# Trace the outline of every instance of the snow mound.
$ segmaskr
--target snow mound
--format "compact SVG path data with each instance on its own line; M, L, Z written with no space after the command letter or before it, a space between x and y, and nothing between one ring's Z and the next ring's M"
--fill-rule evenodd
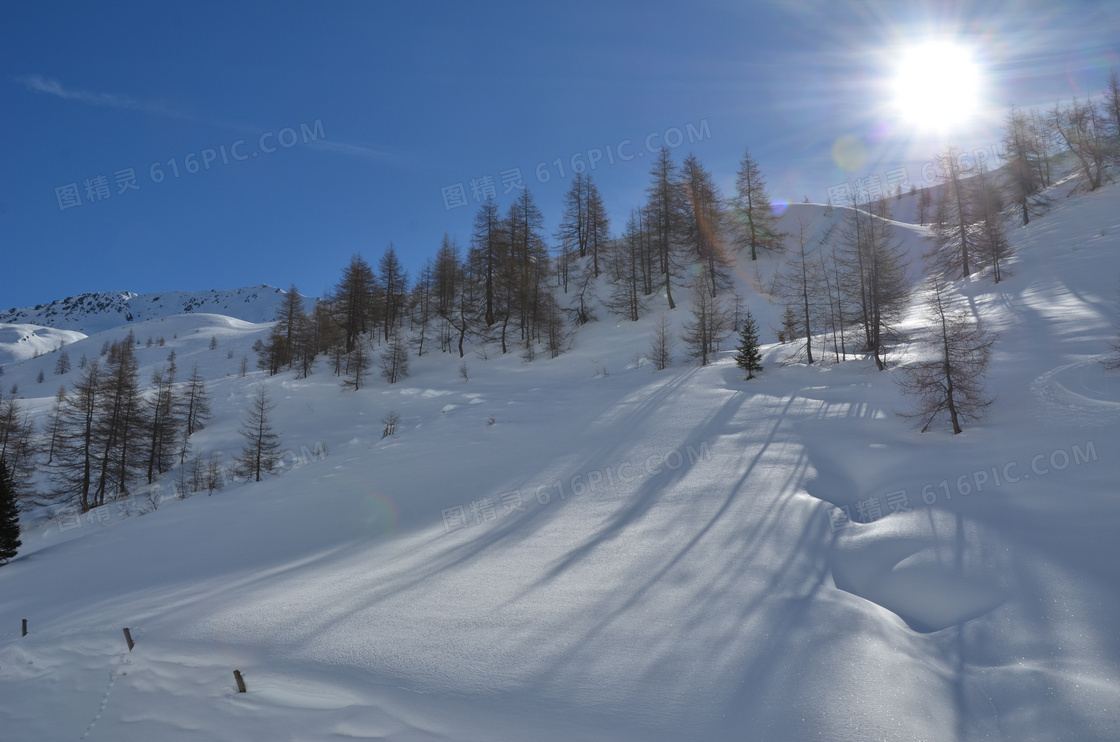
M0 324L0 365L27 360L57 350L60 346L72 344L87 337L82 332L58 329L29 324Z
M998 572L981 563L971 551L976 547L963 539L963 524L956 522L959 517L939 512L934 515L908 513L846 531L834 545L831 564L836 586L877 604L900 616L912 629L922 632L938 631L979 617L997 608L1007 597L998 580Z

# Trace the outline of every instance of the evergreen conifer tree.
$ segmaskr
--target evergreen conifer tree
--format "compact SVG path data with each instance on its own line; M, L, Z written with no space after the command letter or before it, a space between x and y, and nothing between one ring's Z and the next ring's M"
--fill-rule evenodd
M16 498L14 477L4 461L0 459L0 565L4 564L16 555L21 544L20 536L19 513Z
M755 378L755 372L762 371L760 344L758 326L748 309L740 331L740 340L735 359L737 366L747 372L747 380Z

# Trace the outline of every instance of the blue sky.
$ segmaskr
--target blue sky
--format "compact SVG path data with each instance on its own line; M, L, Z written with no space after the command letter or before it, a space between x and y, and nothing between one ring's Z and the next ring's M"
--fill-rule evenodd
M1009 103L1032 107L1100 91L1110 68L1120 67L1120 4L1113 1L851 2L844 0L789 0L784 2L500 3L128 3L112 10L89 3L5 3L0 12L0 168L0 307L33 305L89 290L197 290L269 283L318 296L333 284L350 255L359 251L374 263L391 240L413 271L436 250L445 231L466 247L477 202L490 178L503 210L518 171L554 230L573 162L590 162L616 229L643 199L652 148L672 144L676 160L694 151L729 193L738 161L747 146L762 166L774 199L825 201L830 187L872 178L923 182L922 165L947 141L991 152ZM893 108L887 83L907 49L927 38L952 38L972 49L983 73L982 107L953 131L917 131Z

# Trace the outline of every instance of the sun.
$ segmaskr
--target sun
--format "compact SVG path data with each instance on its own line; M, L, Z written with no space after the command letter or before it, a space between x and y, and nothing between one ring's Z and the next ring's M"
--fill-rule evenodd
M904 53L893 79L892 88L894 104L900 117L909 125L920 130L935 131L949 131L968 122L978 108L981 75L979 66L968 48L951 42L938 41L924 43L909 49Z

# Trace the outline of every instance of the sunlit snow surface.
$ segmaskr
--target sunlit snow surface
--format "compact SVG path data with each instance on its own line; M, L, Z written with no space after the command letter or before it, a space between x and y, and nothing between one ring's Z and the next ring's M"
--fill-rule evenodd
M167 346L139 347L143 379L175 347L182 377L197 362L208 377L218 415L193 443L197 451L238 451L237 420L257 383L268 383L288 456L284 474L163 505L144 516L141 498L77 529L55 519L29 526L20 558L0 569L0 740L678 740L691 739L839 740L1120 739L1120 537L1119 377L1097 363L1113 336L1120 261L1120 191L1113 187L1056 202L1051 213L1011 232L1017 256L999 287L982 275L957 289L1001 335L989 382L999 399L983 421L955 437L942 429L922 435L894 413L909 408L891 378L866 362L779 365L789 347L770 346L762 378L746 383L726 352L709 368L679 362L660 374L634 358L647 349L654 314L635 325L601 315L558 360L468 355L469 382L460 378L458 358L436 353L412 361L412 376L391 387L376 379L358 393L343 391L323 363L311 379L237 377L237 364L267 327L204 314L133 325L136 337L165 336ZM59 383L50 353L4 369L41 415ZM780 312L754 292L755 267L745 260L736 274L768 341ZM783 219L788 230L801 215L820 236L830 220L819 206L793 205ZM69 353L93 355L124 327L72 343ZM392 409L403 417L395 436L383 439L381 417ZM920 228L903 228L912 254L922 251ZM837 506L866 515L845 526L834 518ZM236 694L232 670L243 672L250 692ZM892 359L918 358L921 348L904 345ZM128 626L137 644L128 654L121 629Z

